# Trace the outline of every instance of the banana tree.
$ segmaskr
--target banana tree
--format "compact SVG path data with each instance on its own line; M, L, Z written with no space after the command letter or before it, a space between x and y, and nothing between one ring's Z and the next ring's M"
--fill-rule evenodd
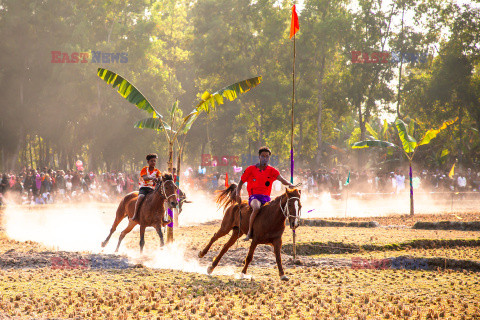
M353 149L376 147L386 148L390 147L397 148L403 151L403 153L409 161L409 170L410 192L410 215L414 214L413 186L412 183L412 161L416 151L419 146L428 144L433 139L437 136L437 134L455 122L459 118L455 118L444 122L438 129L432 129L428 130L419 142L413 137L414 127L414 122L410 121L408 128L405 123L401 119L397 119L395 122L399 138L402 144L401 147L387 141L379 140L368 140L357 142L352 145Z
M261 76L248 79L232 84L217 91L212 94L206 90L202 95L200 100L195 107L192 112L182 119L179 127L175 132L172 128L174 121L174 116L178 108L178 101L174 103L170 112L171 117L172 126L167 123L162 116L136 87L123 77L109 70L102 68L98 68L97 75L107 83L117 90L120 95L140 109L152 115L151 117L135 122L135 128L147 128L165 132L169 147L168 167L171 171L173 168L173 148L179 134L186 135L193 123L203 111L208 113L216 108L217 105L224 104L224 98L233 101L242 93L246 92L260 84L262 80ZM185 145L183 140L181 146ZM179 150L183 150L182 146Z
M171 134L169 136L169 168L172 169L173 151L173 146L181 134L183 136L182 142L179 145L177 156L177 172L179 172L179 165L184 148L186 135L195 121L202 112L209 113L215 109L217 105L225 104L225 98L231 101L235 100L240 94L248 91L261 83L263 77L259 76L238 82L223 88L211 94L207 90L203 93L200 100L192 111L185 117L181 121L178 128L174 131L170 130ZM161 118L152 116L151 118L147 118L139 121L135 124L135 128L146 128L158 130L164 130L161 123L165 121ZM172 127L173 125L173 113L178 110L178 105L176 102L172 108Z

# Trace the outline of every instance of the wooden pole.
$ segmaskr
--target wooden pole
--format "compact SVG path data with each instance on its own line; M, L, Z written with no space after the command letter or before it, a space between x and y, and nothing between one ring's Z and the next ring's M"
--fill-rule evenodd
M412 165L410 160L409 165L409 172L410 190L410 215L414 215L414 206L413 189L413 185L412 181L413 177L412 170Z
M293 258L295 261L296 257L296 236L295 229L293 229Z
M293 145L294 123L294 111L295 89L295 65L296 51L295 34L293 37L293 57L292 78L292 92L291 113L291 149L290 153L291 157L291 176L290 183L293 184L294 166L294 160Z
M170 243L173 242L173 212L170 208L169 210L168 208L167 213L171 221L167 226L167 236L166 243ZM169 141L169 152L168 167L173 176L173 150L174 144L173 146L173 141Z

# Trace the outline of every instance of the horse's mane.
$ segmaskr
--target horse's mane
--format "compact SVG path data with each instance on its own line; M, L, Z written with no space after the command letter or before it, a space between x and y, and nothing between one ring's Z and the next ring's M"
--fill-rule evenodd
M236 202L235 195L237 184L233 183L229 186L229 187L223 190L217 191L215 191L219 194L216 196L215 202L216 202L218 207L223 209L224 212L228 206L235 203Z
M281 200L282 198L288 194L294 194L299 192L299 190L295 188L293 189L287 189L286 192L285 192L278 196L274 199L268 203L266 204L269 205L278 204Z

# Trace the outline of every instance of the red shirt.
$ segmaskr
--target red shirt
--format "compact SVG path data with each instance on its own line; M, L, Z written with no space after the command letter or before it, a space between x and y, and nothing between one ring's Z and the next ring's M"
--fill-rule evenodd
M265 167L265 169L261 170L255 165L247 167L241 177L241 181L247 184L247 189L249 196L256 194L270 196L273 182L276 180L279 175L279 171L276 169L270 166Z

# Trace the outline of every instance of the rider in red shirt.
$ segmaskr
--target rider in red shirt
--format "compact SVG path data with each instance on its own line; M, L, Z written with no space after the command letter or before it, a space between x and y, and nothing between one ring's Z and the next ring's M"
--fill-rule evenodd
M249 204L252 209L252 213L249 222L249 230L244 241L252 240L252 228L254 220L261 207L266 203L270 201L270 196L273 182L277 180L291 188L295 187L282 177L277 169L267 165L271 155L271 150L267 147L263 147L259 149L259 163L250 166L246 168L236 189L237 203L241 205L241 190L244 183L247 183L247 189L249 196Z

